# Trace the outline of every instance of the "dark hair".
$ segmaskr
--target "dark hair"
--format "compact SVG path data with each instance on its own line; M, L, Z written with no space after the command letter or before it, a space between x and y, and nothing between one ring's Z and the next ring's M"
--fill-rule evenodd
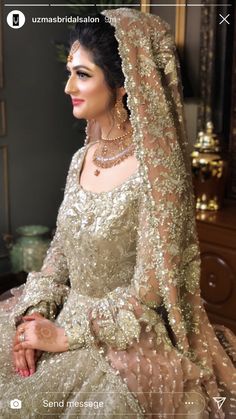
M102 69L104 73L105 80L112 95L112 106L114 106L116 99L116 88L123 86L125 78L122 70L121 59L118 52L118 42L115 37L115 28L109 23L105 21L105 16L101 14L97 14L92 18L98 18L92 23L89 22L89 18L87 16L87 23L85 17L83 17L83 23L77 23L71 35L70 45L76 40L78 40L84 48L90 52L94 63ZM129 115L130 113L127 103L127 93L123 97L123 104Z

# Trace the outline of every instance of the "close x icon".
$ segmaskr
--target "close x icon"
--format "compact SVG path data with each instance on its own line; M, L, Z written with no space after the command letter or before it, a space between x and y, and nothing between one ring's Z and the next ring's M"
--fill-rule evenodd
M221 25L223 23L227 23L229 26L230 23L227 19L229 18L230 14L226 14L228 15L224 17L222 14L219 14L219 15L221 19L222 20L218 23Z

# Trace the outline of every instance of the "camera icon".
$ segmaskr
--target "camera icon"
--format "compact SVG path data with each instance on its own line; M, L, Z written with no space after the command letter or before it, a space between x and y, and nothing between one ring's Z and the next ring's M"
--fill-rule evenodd
M17 399L14 399L10 401L10 408L13 409L21 409L22 405L22 404L21 400Z

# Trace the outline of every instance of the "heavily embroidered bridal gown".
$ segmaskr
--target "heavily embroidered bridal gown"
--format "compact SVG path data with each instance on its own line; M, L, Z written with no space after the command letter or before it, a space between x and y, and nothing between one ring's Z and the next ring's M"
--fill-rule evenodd
M39 418L43 417L58 418L76 417L81 418L145 418L225 418L223 410L218 408L212 397L221 395L229 397L223 406L229 417L236 417L235 401L231 395L233 375L223 377L221 372L222 364L232 372L231 360L222 347L233 341L233 336L228 331L228 340L218 331L222 346L216 337L204 313L202 319L205 334L199 338L211 343L209 356L212 360L212 369L194 363L177 351L168 332L160 309L162 301L156 301L155 310L151 304L142 304L143 312L142 320L137 318L129 301L130 296L138 295L141 288L145 290L145 276L136 260L138 240L142 242L144 252L149 252L150 243L145 242L145 221L142 227L138 227L140 209L142 205L142 177L139 169L122 184L107 192L97 193L85 190L80 186L78 178L88 146L84 146L74 155L67 179L64 199L59 211L56 233L41 271L30 273L23 295L12 309L1 308L1 343L0 350L1 372L0 392L1 406L1 418ZM56 324L65 328L71 349L63 353L43 353L37 364L36 373L26 379L19 376L12 370L11 351L15 320L26 311L31 312L35 309L54 319L57 310ZM93 317L100 316L101 320L100 336L95 337L89 328L88 311ZM9 402L15 399L22 401L21 409L12 409Z

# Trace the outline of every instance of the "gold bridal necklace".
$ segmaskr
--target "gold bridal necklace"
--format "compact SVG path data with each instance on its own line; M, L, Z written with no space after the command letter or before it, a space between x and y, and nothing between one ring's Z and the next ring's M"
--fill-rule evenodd
M101 138L98 146L93 155L93 161L96 166L103 168L109 168L114 166L118 164L134 153L134 144L132 141L132 136L133 130L131 129L121 136L112 139L108 139ZM97 168L94 173L95 177L99 175L101 171Z

